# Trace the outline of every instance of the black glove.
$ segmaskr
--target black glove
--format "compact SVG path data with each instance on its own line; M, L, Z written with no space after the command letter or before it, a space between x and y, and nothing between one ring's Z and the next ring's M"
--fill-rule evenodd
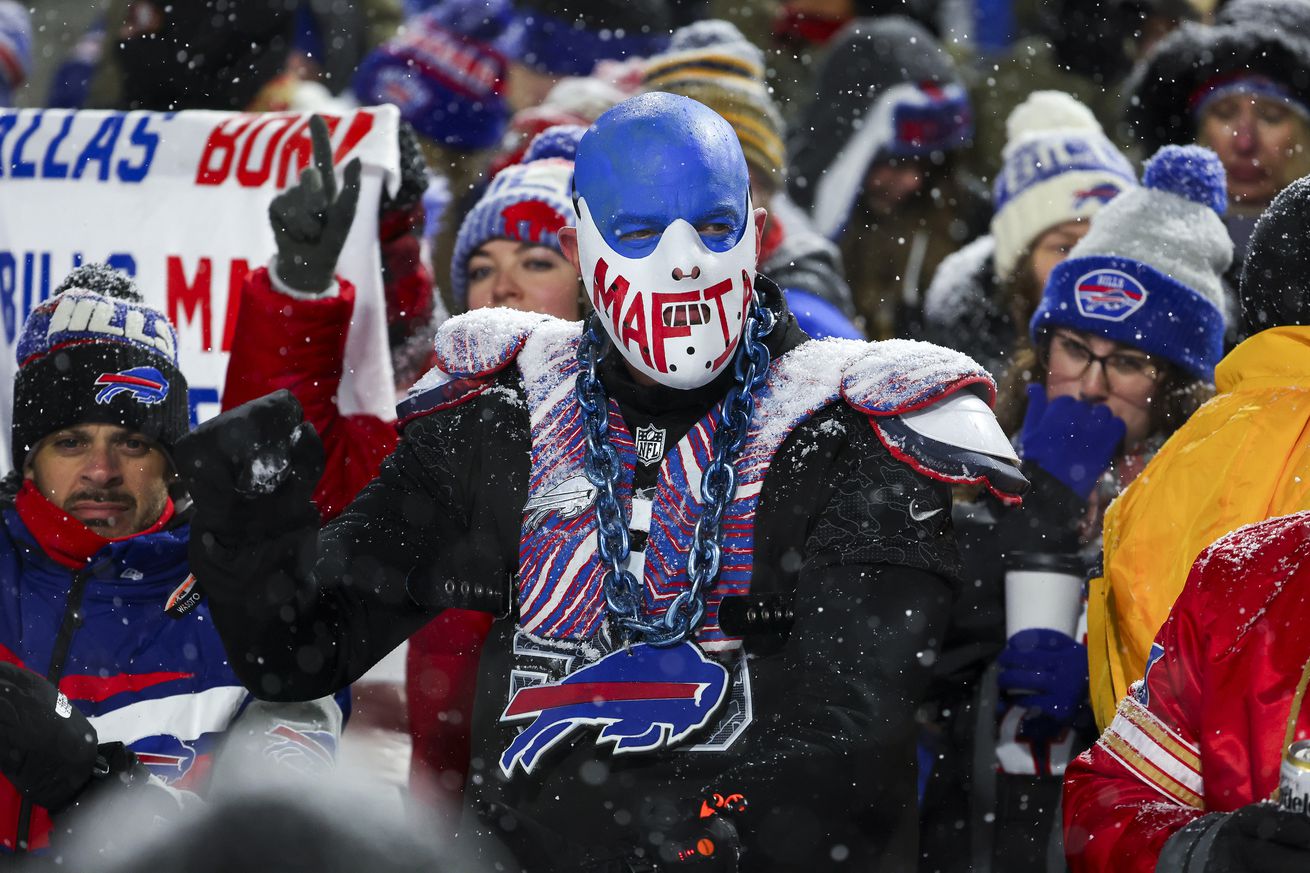
M269 206L269 215L277 246L276 272L279 279L293 290L319 295L331 286L339 257L352 224L359 195L361 165L357 157L346 165L339 194L332 159L332 149L326 124L319 115L311 117L310 127L314 162L302 171L299 182L276 197Z
M1166 868L1187 873L1281 873L1285 871L1310 870L1310 815L1286 810L1273 803L1261 801L1223 815L1220 822L1201 829L1186 828L1172 837L1162 853L1160 870Z
M416 133L411 123L401 120L398 130L398 139L400 158L400 184L394 197L384 191L379 210L380 214L396 210L408 210L421 201L429 182L429 168Z
M26 799L49 810L59 810L75 799L91 780L97 761L97 734L89 721L44 677L8 662L0 663L0 771Z
M175 444L174 456L179 474L196 506L192 529L220 538L229 547L266 539L286 531L320 523L311 497L325 466L322 442L311 424L303 420L303 410L291 391L279 390L226 412L202 424Z

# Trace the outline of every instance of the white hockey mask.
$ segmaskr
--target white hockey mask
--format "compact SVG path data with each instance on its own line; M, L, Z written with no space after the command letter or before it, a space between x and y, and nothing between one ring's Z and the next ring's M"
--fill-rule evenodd
M584 199L580 199L577 238L581 274L590 298L611 341L632 368L671 388L693 389L707 384L728 366L741 339L751 298L758 253L752 204L747 200L747 221L740 240L728 250L719 253L707 247L694 227L684 219L677 219L665 228L655 249L640 259L621 255L608 244L593 220Z

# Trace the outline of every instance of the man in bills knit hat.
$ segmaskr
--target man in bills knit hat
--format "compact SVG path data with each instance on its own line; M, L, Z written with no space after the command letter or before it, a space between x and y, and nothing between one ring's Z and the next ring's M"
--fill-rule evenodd
M69 835L83 818L72 813L103 794L126 790L157 802L153 814L169 818L190 793L205 791L211 772L233 773L229 766L211 767L226 733L233 731L226 750L268 754L291 766L320 767L331 762L343 719L332 697L296 706L256 704L233 675L190 571L190 506L171 497L173 444L190 430L187 381L178 367L176 332L164 314L146 304L131 278L99 263L78 268L31 314L18 340L12 433L14 470L0 499L0 774L0 854L69 850Z

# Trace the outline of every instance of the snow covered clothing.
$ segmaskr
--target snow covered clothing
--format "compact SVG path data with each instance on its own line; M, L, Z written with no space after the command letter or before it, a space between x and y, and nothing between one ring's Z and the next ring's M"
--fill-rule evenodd
M1195 557L1209 542L1245 524L1310 507L1310 327L1289 326L1267 329L1244 342L1221 361L1214 374L1219 394L1200 409L1166 443L1145 474L1115 502L1106 516L1103 570L1090 584L1088 622L1093 701L1099 725L1107 725L1130 684L1142 676L1154 636L1183 586Z
M987 378L954 354L924 346L804 342L776 287L760 276L755 285L783 320L767 339L775 362L740 464L736 498L726 510L724 566L698 637L705 651L733 666L734 702L696 742L707 750L688 756L675 749L615 756L599 752L591 736L551 735L552 754L505 760L523 732L505 707L525 693L567 687L550 681L595 662L604 645L594 515L579 467L581 453L574 394L579 326L528 313L479 310L444 325L437 341L441 367L401 408L403 439L375 482L323 534L316 566L280 559L321 535L309 529L283 530L276 550L229 549L217 538L201 573L211 597L224 601L218 622L233 649L267 659L249 677L279 675L279 696L291 698L348 682L461 593L505 610L483 655L474 720L475 764L471 832L518 821L519 859L534 867L570 869L624 856L648 834L694 817L711 794L745 794L743 869L827 869L837 856L904 870L914 854L913 703L925 679L921 654L938 636L950 596L954 560L946 479L987 478L1003 493L1019 485L1005 462L975 454L962 466L932 452L897 415L912 395L925 404L948 393L958 403L974 403ZM659 596L680 586L697 489L682 483L699 480L713 410L732 380L729 374L695 391L639 386L612 353L597 368L610 400L611 441L621 460L620 500L631 526L632 567ZM250 582L275 571L317 584L317 597L265 603L250 597ZM794 622L789 634L734 623L733 605L758 599ZM229 423L221 418L199 430L186 451L217 465L238 464L214 438ZM324 655L323 670L305 671L290 653L305 646ZM368 564L372 585L344 585L341 574ZM904 366L929 378L897 382ZM881 627L873 638L850 630L868 623ZM302 616L291 626L276 616L287 608Z
M1034 347L1051 327L1062 326L1093 333L1132 346L1171 362L1198 380L1209 382L1222 355L1227 309L1222 278L1232 259L1232 244L1219 216L1228 208L1223 168L1214 152L1197 146L1166 146L1145 165L1142 186L1121 194L1093 216L1088 233L1052 272L1029 326Z
M55 431L79 423L102 423L120 425L145 434L168 450L190 427L187 382L178 366L176 331L163 313L144 303L139 290L128 276L101 264L88 264L71 272L50 298L32 311L18 339L11 442L14 468L21 470L30 452L41 439Z
M991 234L995 242L994 263L998 278L1009 277L1020 265L1020 260L1045 231L1067 221L1088 218L1122 191L1137 186L1136 174L1130 164L1104 134L1090 110L1067 93L1056 91L1036 91L1013 111L1007 120L1007 141L1003 154L1003 165L994 182Z
M1138 139L1150 153L1167 144L1182 144L1195 142L1200 105L1214 88L1231 83L1233 76L1260 77L1285 89L1289 100L1310 107L1310 6L1300 0L1233 0L1218 8L1213 26L1187 22L1161 40L1128 81L1127 116Z
M331 764L341 726L341 710L331 699L293 706L256 703L232 671L202 595L190 574L187 552L190 532L185 519L175 514L171 501L156 527L123 540L106 540L47 501L29 482L0 506L0 659L43 674L89 719L101 743L122 742L154 775L182 791L203 792L222 767L214 762L227 735L253 736L267 758L318 768ZM50 845L52 823L47 811L24 800L7 781L0 780L0 856L25 842L34 851Z
M790 147L789 192L796 203L809 212L818 232L835 241L854 223L852 214L868 171L877 160L892 157L909 158L953 151L967 145L972 131L972 115L966 95L949 56L926 29L907 18L854 19L839 33L819 70L815 98L796 127Z
M1218 541L1198 558L1179 598L1156 637L1142 681L1136 682L1097 744L1069 767L1064 790L1065 846L1075 873L1167 873L1216 869L1209 865L1226 813L1271 797L1278 785L1281 757L1291 741L1310 737L1310 708L1298 705L1297 686L1310 659L1310 622L1306 621L1305 591L1310 584L1310 567L1303 561L1310 544L1310 515L1298 513L1243 528ZM1308 859L1304 849L1293 865L1275 869L1304 869Z

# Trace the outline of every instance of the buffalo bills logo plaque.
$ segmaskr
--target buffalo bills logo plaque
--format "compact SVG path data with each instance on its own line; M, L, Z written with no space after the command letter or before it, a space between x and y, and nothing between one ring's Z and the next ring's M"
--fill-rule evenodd
M709 724L727 696L729 673L722 665L707 658L693 643L685 642L665 649L642 643L619 649L574 672L559 682L519 688L512 696L500 721L533 720L511 743L499 760L502 772L509 777L517 764L530 774L547 751L582 726L601 727L596 743L613 743L615 754L673 747Z

